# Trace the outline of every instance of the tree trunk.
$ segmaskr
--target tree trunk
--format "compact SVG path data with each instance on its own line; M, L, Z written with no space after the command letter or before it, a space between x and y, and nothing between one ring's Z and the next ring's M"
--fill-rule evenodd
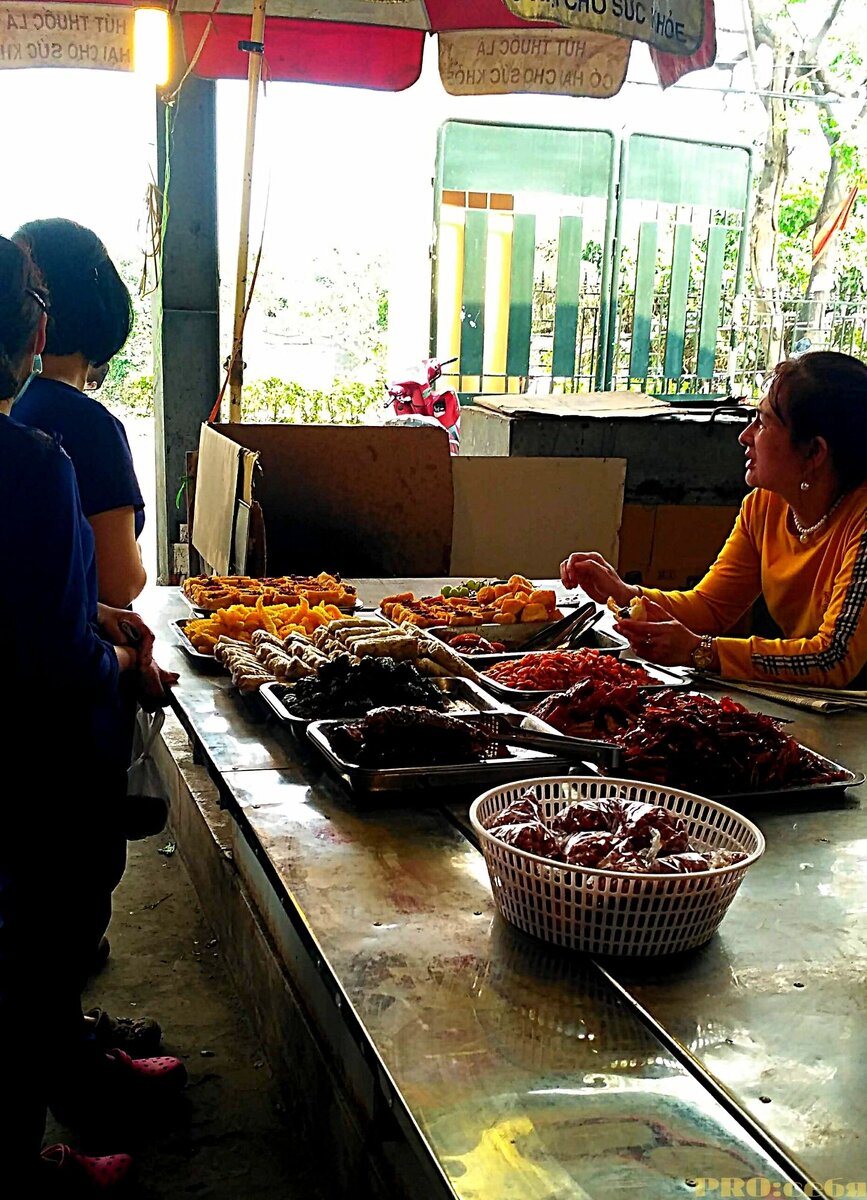
M768 96L766 103L768 118L761 172L758 181L750 235L750 269L757 300L757 313L760 323L756 367L761 372L769 370L783 357L784 329L784 315L780 297L777 258L779 234L778 215L789 167L788 116L786 101ZM778 93L788 92L799 68L800 54L789 47L778 37L773 42L774 67L770 91Z
M825 314L833 286L835 269L839 253L839 236L835 234L819 257L813 262L804 300L799 309L797 322L793 337L793 346L801 350L825 348L831 331L826 325ZM847 180L840 169L838 157L832 153L824 190L813 229L816 234L845 199L848 191Z

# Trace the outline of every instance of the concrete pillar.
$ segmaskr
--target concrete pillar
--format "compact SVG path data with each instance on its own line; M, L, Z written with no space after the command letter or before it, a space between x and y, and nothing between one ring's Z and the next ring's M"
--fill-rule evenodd
M172 566L172 544L179 539L179 524L185 520L186 506L176 507L176 497L186 474L186 453L198 448L200 426L213 407L220 385L219 342L219 295L216 166L216 83L190 76L169 112L159 100L157 113L159 178L166 202L160 285L154 299L154 329L158 583L169 583Z

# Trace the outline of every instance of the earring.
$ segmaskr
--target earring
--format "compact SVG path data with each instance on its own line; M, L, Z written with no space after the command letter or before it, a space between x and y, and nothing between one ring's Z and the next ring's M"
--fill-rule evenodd
M810 487L810 483L806 481L801 481L800 487L802 491L807 491Z
M41 374L43 369L42 357L41 353L36 353L33 358L31 373L37 375Z

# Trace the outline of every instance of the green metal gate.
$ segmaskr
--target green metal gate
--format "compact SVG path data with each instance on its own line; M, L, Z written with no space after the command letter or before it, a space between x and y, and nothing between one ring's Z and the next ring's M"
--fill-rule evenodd
M451 378L466 399L477 393L638 389L660 394L726 393L745 266L746 219L751 176L751 152L743 147L633 133L619 147L613 131L448 121L440 129L435 184L435 239L430 352L441 358L458 357Z

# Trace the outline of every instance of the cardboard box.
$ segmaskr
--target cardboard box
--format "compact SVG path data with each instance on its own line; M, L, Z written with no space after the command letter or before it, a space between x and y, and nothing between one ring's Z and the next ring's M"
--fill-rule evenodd
M688 588L701 578L717 556L733 527L738 511L735 506L673 505L644 506L625 504L623 511L619 563L620 574L647 586L669 590Z
M523 573L540 579L556 576L561 559L575 548L595 548L617 561L626 463L621 459L451 458L444 430L407 427L252 425L203 426L199 449L192 540L207 564L224 574L231 559L237 500L260 505L267 549L266 571L270 574L338 571L348 577L401 577Z

